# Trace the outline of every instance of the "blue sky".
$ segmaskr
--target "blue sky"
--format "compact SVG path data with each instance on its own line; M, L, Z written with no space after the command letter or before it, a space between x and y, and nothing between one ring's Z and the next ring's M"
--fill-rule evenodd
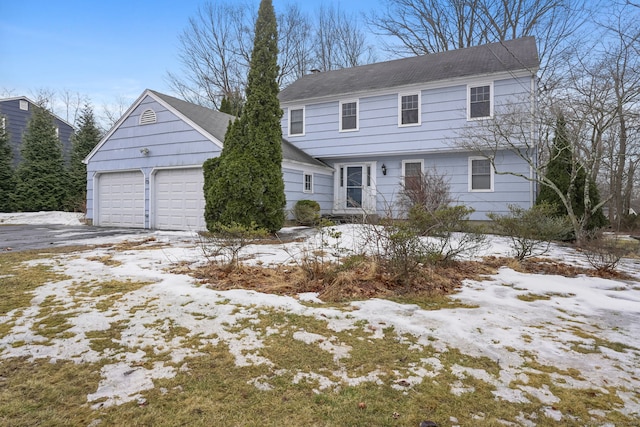
M25 95L31 97L40 89L77 92L90 97L97 114L103 104L122 98L133 101L148 87L166 93L172 92L165 80L167 71L179 72L180 67L177 58L179 46L178 37L204 0L115 0L105 1L83 0L24 0L10 1L2 0L0 7L0 97ZM339 1L333 2L345 11L369 11L375 0L363 0ZM322 4L323 0L298 0L303 10L312 11ZM276 11L291 1L273 0ZM331 4L331 0L324 0L324 4ZM258 0L253 0L257 10Z

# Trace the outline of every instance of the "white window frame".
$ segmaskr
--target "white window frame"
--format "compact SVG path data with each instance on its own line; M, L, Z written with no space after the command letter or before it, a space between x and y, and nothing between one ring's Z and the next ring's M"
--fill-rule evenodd
M339 132L353 132L359 130L359 117L360 119L359 99L352 99L350 100L344 100L339 102ZM355 102L356 108L356 121L355 128L351 129L343 129L343 116L342 112L343 104L350 104Z
M303 172L303 179L302 181L303 193L307 193L312 194L314 191L313 187L314 185L313 173L309 172ZM307 177L309 177L310 181L310 188L308 189L306 183L307 185Z
M306 110L305 106L294 106L288 108L288 136L304 136L306 129ZM302 133L292 133L292 122L291 117L293 111L302 110Z
M480 82L467 85L467 97L466 101L467 107L467 120L469 121L484 120L493 118L494 114L494 87L493 80L489 82ZM490 105L490 109L489 116L475 117L471 117L471 88L485 87L483 86L489 86L490 94L490 100L489 98Z
M422 159L405 159L407 160L402 160L402 180L403 184L406 184L405 177L406 179L406 164L411 163L420 163L420 170L421 174L424 174L424 160Z
M24 111L28 111L29 109L29 105L28 101L24 100L19 100L19 109Z
M421 94L421 90L416 92L407 92L398 94L398 127L406 127L419 126L421 125L422 105ZM414 96L416 95L418 96L418 122L414 123L402 124L402 96Z
M487 157L477 156L473 156L468 158L468 192L494 192L494 170L493 166L491 162ZM484 160L489 161L490 171L490 189L474 189L473 186L472 180L473 176L472 171L473 160Z

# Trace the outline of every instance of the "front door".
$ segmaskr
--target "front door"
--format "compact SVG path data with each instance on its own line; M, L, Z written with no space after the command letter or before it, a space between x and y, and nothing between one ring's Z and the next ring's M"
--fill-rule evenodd
M346 166L346 208L361 208L363 205L363 192L364 188L363 183L363 166Z
M369 163L360 163L335 165L338 172L336 175L336 187L334 205L334 213L339 214L353 214L364 211L375 214L375 162Z

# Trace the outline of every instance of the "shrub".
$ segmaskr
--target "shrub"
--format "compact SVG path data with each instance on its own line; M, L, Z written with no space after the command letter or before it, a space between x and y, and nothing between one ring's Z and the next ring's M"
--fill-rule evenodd
M239 264L239 253L245 247L255 242L268 236L268 230L258 227L254 221L250 226L245 226L237 223L233 223L229 225L218 223L213 227L211 232L205 237L205 244L203 244L203 249L206 257L217 257L221 256L227 261L227 265L231 268L237 268Z
M548 251L551 241L564 239L573 230L566 216L562 217L555 216L556 207L548 203L541 203L527 209L514 205L509 205L509 214L501 215L494 213L487 214L489 218L494 222L496 231L500 234L507 235L511 241L511 246L514 252L514 258L522 260L528 257L543 255Z
M309 200L299 200L295 205L293 211L294 216L297 222L302 225L312 225L317 224L320 219L320 206L317 201Z
M449 181L444 173L440 173L435 169L425 171L416 177L406 177L400 193L401 201L409 210L415 207L420 207L428 212L432 212L448 206L453 201L450 195L450 186Z
M599 232L594 232L591 239L587 240L581 247L582 251L590 265L596 270L600 272L613 272L627 251L627 250L615 234L611 236L605 235Z

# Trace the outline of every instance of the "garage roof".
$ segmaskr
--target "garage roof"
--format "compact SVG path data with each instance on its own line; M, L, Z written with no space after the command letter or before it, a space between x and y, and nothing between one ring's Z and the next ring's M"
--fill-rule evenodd
M224 141L226 130L230 122L236 119L234 116L215 110L185 101L153 90L148 91L152 93L208 132L220 141ZM283 138L282 141L282 150L283 160L323 167L328 167L326 164L312 157L296 147Z

